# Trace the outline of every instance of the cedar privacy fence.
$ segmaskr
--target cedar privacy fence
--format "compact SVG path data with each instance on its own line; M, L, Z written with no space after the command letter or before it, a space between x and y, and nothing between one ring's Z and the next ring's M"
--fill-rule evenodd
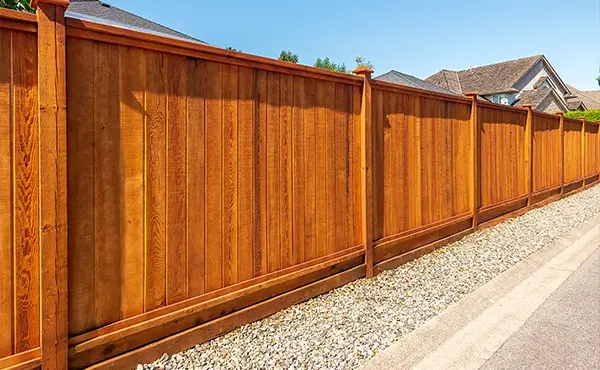
M484 102L475 97L450 96L372 80L368 69L356 70L356 77L64 17L68 0L39 0L37 16L0 9L0 208L0 369L64 368L123 369L193 345L364 276L399 265L457 239L480 226L530 209L597 182L600 170L599 124Z

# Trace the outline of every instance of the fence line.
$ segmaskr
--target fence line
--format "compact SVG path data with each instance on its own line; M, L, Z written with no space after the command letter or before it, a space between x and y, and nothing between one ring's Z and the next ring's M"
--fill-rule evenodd
M64 17L67 0L39 0L37 16L0 9L0 64L13 67L0 69L0 204L8 211L0 215L0 326L8 329L0 332L0 368L127 368L191 346L361 277L368 277L421 256L472 231L596 184L600 174L599 124L482 101L474 92L463 98L372 80L370 69L357 69L352 76Z

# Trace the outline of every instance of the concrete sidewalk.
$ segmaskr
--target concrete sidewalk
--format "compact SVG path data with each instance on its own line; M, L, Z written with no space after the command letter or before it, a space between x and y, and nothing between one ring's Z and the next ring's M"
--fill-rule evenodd
M380 353L360 368L364 370L405 369L600 369L600 214L584 223L551 245L538 251L492 280L401 340Z

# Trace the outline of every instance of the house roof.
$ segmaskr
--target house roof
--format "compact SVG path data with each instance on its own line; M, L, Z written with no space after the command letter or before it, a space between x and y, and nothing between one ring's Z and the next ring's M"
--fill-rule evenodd
M475 91L482 95L497 93L518 91L513 86L541 59L545 59L543 55L537 55L535 56L507 61L460 71L455 71L443 70L427 78L426 81L460 94L470 91Z
M195 42L204 43L205 42L146 19L133 14L116 7L97 0L72 0L67 10L67 15L73 18L86 19L93 21L104 23L149 33L157 34L162 36L173 37Z
M440 87L411 75L399 72L395 70L392 70L388 72L375 78L375 80L379 80L397 84L431 91L445 94L458 95L452 91Z
M521 93L518 99L517 104L521 106L527 104L531 104L533 109L536 110L540 105L552 92L552 88L540 88L533 90L526 90Z
M583 102L587 109L600 109L600 90L582 91L568 84L569 89L576 98L568 100L569 104L579 101Z

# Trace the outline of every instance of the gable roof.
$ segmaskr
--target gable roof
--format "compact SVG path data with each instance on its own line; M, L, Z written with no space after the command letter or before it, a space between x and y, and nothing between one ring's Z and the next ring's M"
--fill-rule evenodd
M530 90L526 90L522 92L519 96L517 103L520 106L527 104L531 104L534 111L552 92L552 88L539 88L541 89Z
M496 93L517 91L513 86L541 59L546 59L542 54L529 57L507 61L460 71L455 71L443 70L427 78L425 81L432 83L460 94L470 91L475 91L482 95L486 95Z
M570 104L578 101L583 102L587 109L600 109L600 90L582 91L568 84L570 90L575 97L572 99L568 99L568 103Z
M67 9L67 16L80 19L86 19L97 22L104 23L163 36L179 38L187 41L191 41L201 43L205 42L138 16L113 6L97 0L71 0L69 7Z
M554 113L554 110L548 110L548 98L551 98L555 105L564 112L569 111L569 106L561 99L553 88L540 88L533 90L525 90L520 93L518 99L513 105L521 106L527 104L531 104L533 110L544 111L550 113Z
M414 76L402 73L395 70L392 70L384 74L374 78L375 80L379 80L397 84L431 91L445 94L458 95L455 93L447 89L442 88L431 83L425 81Z

